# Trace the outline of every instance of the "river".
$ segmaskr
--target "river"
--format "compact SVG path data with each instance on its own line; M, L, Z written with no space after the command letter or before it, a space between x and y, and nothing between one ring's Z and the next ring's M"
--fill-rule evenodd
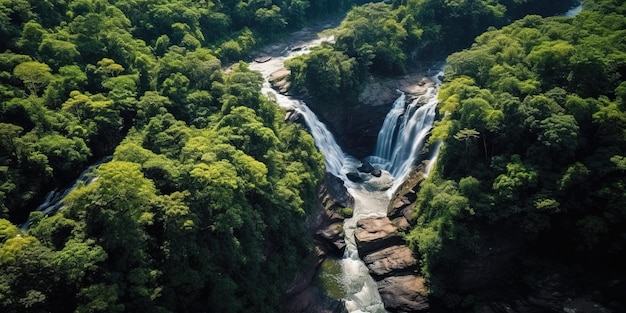
M355 313L386 313L377 285L359 256L354 236L357 222L363 218L385 216L391 195L412 170L414 165L420 161L426 140L435 118L437 101L437 86L442 82L438 79L443 73L439 71L431 79L436 83L424 95L407 103L405 94L400 92L393 104L378 135L376 153L366 159L382 172L379 178L367 173L360 173L355 169L361 165L360 161L344 153L329 130L303 101L280 94L271 88L268 78L274 72L282 69L286 59L309 52L311 48L325 41L333 41L333 36L315 37L313 32L307 35L299 34L297 40L289 46L274 46L267 50L265 56L272 57L268 62L250 62L250 68L261 72L265 79L263 91L268 97L275 99L280 106L298 111L303 117L306 124L314 138L316 145L325 156L326 171L342 179L349 192L355 199L352 217L345 220L343 226L347 248L342 258L326 260L319 275L327 282L330 296L342 299L348 312ZM347 179L346 173L357 173L364 182L356 183ZM324 269L335 269L324 272ZM435 150L431 157L438 152Z

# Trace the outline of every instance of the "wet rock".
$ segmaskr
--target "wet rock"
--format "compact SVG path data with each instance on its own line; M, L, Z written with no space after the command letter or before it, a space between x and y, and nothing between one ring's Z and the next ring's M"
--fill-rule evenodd
M367 181L363 182L363 186L366 190L373 191L383 191L387 190L392 187L394 182L393 177L388 171L381 171L381 175L377 177L372 175Z
M344 208L350 208L354 207L354 198L349 193L343 182L340 178L328 173L327 172L324 178L324 182L321 188L328 195L328 199L326 199L326 202L330 201L336 206ZM327 209L330 207L324 205Z
M381 177L382 173L383 172L379 169L374 169L371 171L371 175L375 177Z
M362 179L359 173L353 172L349 172L351 173L347 173L346 176L350 181L358 183L363 182L363 177Z
M401 273L409 273L416 269L417 264L417 260L413 255L411 249L404 245L397 245L385 248L367 255L362 258L372 275L376 279L380 279L384 277Z
M406 275L402 276L394 276L386 278L377 282L379 292L387 310L391 312L403 313L416 312L428 312L430 308L427 297L427 290L424 283L424 278L413 275Z
M271 74L268 79L269 82L274 89L283 94L286 94L290 86L289 77L291 72L287 69L283 68L276 71Z
M285 116L284 121L288 124L290 124L298 122L301 120L302 116L300 113L295 110L288 110Z
M373 252L390 246L402 244L404 243L398 232L397 226L396 228L387 217L375 217L363 219L358 221L354 234L358 250L360 255L366 255Z
M371 173L374 169L374 168L369 162L365 161L363 161L361 165L361 166L358 167L357 170L364 173Z
M254 59L255 62L260 63L264 63L269 61L273 58L271 56L267 56L268 55L264 56L260 56Z

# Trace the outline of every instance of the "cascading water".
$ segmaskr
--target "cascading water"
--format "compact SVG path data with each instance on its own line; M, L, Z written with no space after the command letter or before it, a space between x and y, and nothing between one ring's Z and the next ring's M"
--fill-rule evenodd
M425 94L406 105L404 92L395 101L392 108L386 117L377 139L376 149L373 156L368 157L368 161L374 165L390 172L394 178L394 183L388 194L392 195L395 190L407 177L417 162L425 145L426 139L436 117L437 97L436 86L428 89ZM441 71L433 79L438 86ZM418 107L418 103L427 102Z
M301 103L294 109L303 116L306 124L307 124L317 146L323 154L325 158L326 171L345 180L345 171L346 165L354 165L359 161L344 153L341 148L337 143L332 134L327 128L317 117L304 103Z
M385 170L381 177L370 177L362 184L356 184L346 179L346 172L355 171L361 162L344 153L329 130L303 102L278 93L271 88L267 79L271 73L280 69L285 60L296 54L306 53L306 49L286 54L282 51L277 55L273 55L270 61L262 63L251 63L249 68L260 71L266 79L262 91L275 100L282 107L294 110L300 113L314 138L317 147L324 154L326 171L341 178L355 200L352 218L344 220L343 228L345 233L346 247L344 256L336 261L342 272L337 279L340 283L344 295L343 299L347 311L353 313L386 313L377 285L359 256L354 236L357 221L368 217L385 216L390 194L375 186L391 186L391 173L395 178L393 186L400 185L417 161L435 117L436 101L436 88L430 88L426 94L414 101L407 107L405 103L406 97L403 92L394 103L385 120L384 125L379 134L375 156L370 157L370 162ZM301 46L310 47L323 41L317 40L298 44ZM440 72L432 79L436 85L440 84Z
M399 119L404 113L406 104L405 103L405 95L402 91L401 94L394 102L391 109L384 120L382 127L378 135L375 152L374 156L370 157L372 160L376 160L375 163L383 163L386 161L391 160L393 143L395 142L396 128Z
M92 182L96 178L91 176L91 173L101 164L111 161L113 156L107 156L95 162L82 172L69 188L62 190L54 190L49 192L45 197L44 202L39 205L35 210L41 212L45 215L54 214L63 207L62 200L72 191L80 185L86 185ZM29 218L20 226L24 230L28 229L29 225Z

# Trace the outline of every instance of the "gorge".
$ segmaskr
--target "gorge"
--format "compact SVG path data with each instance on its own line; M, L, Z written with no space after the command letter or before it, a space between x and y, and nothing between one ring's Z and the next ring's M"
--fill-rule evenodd
M299 116L311 133L317 146L324 155L327 173L340 179L344 189L352 200L351 214L344 219L341 227L345 244L343 256L326 258L324 268L340 268L340 273L318 273L328 281L334 281L333 289L338 288L347 312L354 313L366 312L375 313L387 312L386 308L396 312L410 312L427 309L423 279L411 273L417 262L408 248L404 245L397 228L387 217L392 197L398 197L396 191L412 173L420 173L422 177L428 175L428 167L417 167L419 163L429 164L436 155L439 144L434 144L430 153L426 147L426 141L436 115L437 90L444 72L438 70L432 71L432 77L415 76L406 88L413 91L410 101L404 91L396 90L398 95L385 117L377 137L375 153L361 161L344 152L332 134L307 105L291 96L280 93L288 74L281 64L295 54L306 53L310 48L333 37L324 37L294 44L299 48L293 51L273 47L274 54L265 53L259 60L249 64L250 68L261 72L265 78L263 91L281 106L290 110L287 120L297 120ZM373 278L381 263L393 263ZM371 229L366 229L363 222L382 219L387 223L369 223ZM377 234L391 228L391 232L380 238ZM371 245L364 241L377 241L381 239L386 242ZM335 302L330 302L334 310L338 310ZM398 260L409 260L404 264L398 264ZM370 258L367 265L361 260ZM376 257L375 252L384 254Z

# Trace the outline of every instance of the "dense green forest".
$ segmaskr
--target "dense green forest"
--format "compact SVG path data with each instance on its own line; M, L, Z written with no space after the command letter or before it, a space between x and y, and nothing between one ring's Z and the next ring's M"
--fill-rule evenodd
M307 24L311 19L346 10L362 1L341 0L205 1L173 0L0 0L0 311L5 312L276 312L281 307L283 285L312 249L304 233L305 217L315 209L316 188L323 173L323 160L308 133L300 125L285 125L278 107L260 94L262 78L240 61L261 44L280 39L281 34ZM518 263L528 278L540 277L552 260L544 255L553 250L583 266L605 267L607 260L624 252L624 143L626 87L622 82L626 69L624 4L611 0L586 4L586 11L574 19L529 17L498 30L492 29L477 38L471 49L450 56L446 83L441 91L441 119L431 139L446 142L435 175L421 188L417 226L406 238L422 259L422 273L427 277L434 297L445 298L452 307L471 302L449 282L462 255L479 255L484 243L494 236L512 237L533 255ZM354 7L335 33L337 40L289 63L294 88L329 105L350 106L370 75L397 75L426 56L434 60L469 46L474 38L491 27L502 27L530 13L549 15L562 11L576 1L504 0L400 0ZM53 188L68 186L86 166L109 154L114 159L95 170L93 183L78 188L64 200L65 208L51 217L32 211ZM31 214L27 230L17 227Z
M335 42L322 45L308 54L290 60L286 65L291 71L292 88L297 92L307 94L321 107L336 106L344 107L356 104L358 95L371 75L399 75L418 62L442 61L449 53L469 47L473 38L491 27L503 26L529 13L540 14L547 16L564 11L578 2L574 0L544 1L527 0L521 1L491 1L479 0L453 1L431 0L394 0L390 6L384 3L371 3L353 8L335 32Z
M626 55L626 6L622 1L584 1L585 10L574 18L529 16L500 29L492 29L477 37L471 48L451 55L447 58L446 79L439 93L441 121L437 122L430 140L444 142L433 176L423 183L418 195L417 224L407 236L408 242L422 258L422 273L428 277L432 294L452 307L471 306L481 301L506 301L506 295L532 294L547 283L560 285L560 291L571 296L584 295L611 307L612 311L624 311L622 282L626 276L623 266L626 246ZM464 263L489 259L490 249L499 249L505 246L518 251L506 271L482 286L464 290L459 281Z
M75 1L1 0L0 5L0 247L0 312L209 312L276 311L281 305L284 284L310 252L311 244L305 235L304 218L315 209L316 188L323 172L323 160L308 133L300 126L283 124L284 113L260 93L262 77L237 61L259 44L280 38L280 32L304 25L308 19L349 8L350 1L135 1L79 0ZM27 231L17 228L50 190L68 185L88 164L113 153L113 159L93 172L94 182L76 189L64 201L65 208L51 217L38 212L31 213ZM234 63L227 72L222 68Z

